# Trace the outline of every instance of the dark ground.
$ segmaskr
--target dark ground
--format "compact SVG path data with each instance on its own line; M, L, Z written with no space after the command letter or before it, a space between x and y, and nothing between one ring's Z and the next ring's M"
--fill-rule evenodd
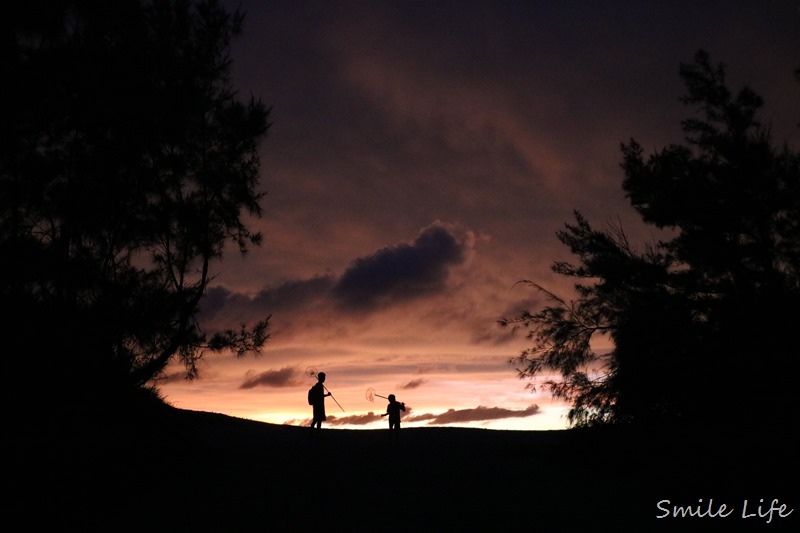
M800 524L800 491L798 487L797 438L788 430L705 427L688 430L636 430L615 428L537 432L447 428L403 428L394 442L388 430L344 430L325 428L315 435L311 429L260 423L214 414L168 408L153 422L73 423L19 431L4 438L8 446L2 513L6 531L243 531L610 531L797 531ZM710 500L736 510L727 517L655 518L661 514L656 502L697 506L701 497L705 511ZM757 515L760 498L764 515L775 497L784 505L784 518ZM754 517L741 517L745 498Z

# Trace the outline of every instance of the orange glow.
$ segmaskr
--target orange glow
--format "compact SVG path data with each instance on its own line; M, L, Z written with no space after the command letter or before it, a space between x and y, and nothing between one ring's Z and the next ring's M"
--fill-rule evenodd
M349 429L384 429L388 423L379 416L386 411L386 400L379 397L395 394L398 400L406 403L407 410L402 416L402 427L417 427L440 425L510 430L549 430L566 428L565 414L569 406L552 400L545 392L534 393L527 389L500 357L450 361L443 359L429 368L420 368L416 365L388 362L366 369L361 365L350 362L333 362L327 365L314 365L327 375L326 386L340 406L330 398L326 399L327 422L322 427ZM266 376L271 367L266 360L219 362L208 369L209 377L192 382L174 381L160 387L168 402L179 408L222 413L232 416L276 424L308 425L312 408L306 403L306 391L315 383L314 378L306 377L303 366L285 367L282 372L289 374L283 382L242 389L243 376ZM371 403L367 397L368 388L373 388L376 395ZM493 370L487 370L487 361L496 363ZM469 370L470 365L481 370Z

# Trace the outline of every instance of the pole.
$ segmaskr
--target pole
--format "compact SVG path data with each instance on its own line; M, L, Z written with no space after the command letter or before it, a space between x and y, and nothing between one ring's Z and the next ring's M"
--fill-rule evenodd
M333 399L343 412L345 412L343 408L339 403L328 390L323 383L323 388L324 388L326 392L328 392L332 399Z

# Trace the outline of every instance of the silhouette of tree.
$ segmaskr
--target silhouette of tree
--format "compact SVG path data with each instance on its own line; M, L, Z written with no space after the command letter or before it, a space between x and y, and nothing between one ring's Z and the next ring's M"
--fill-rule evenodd
M577 265L561 262L552 265L556 273L576 279L577 301L566 302L535 283L528 282L548 297L548 303L540 311L500 320L501 325L527 329L532 346L513 359L521 378L532 378L546 369L556 369L562 377L544 384L556 396L572 402L569 419L576 426L604 423L664 421L670 419L751 418L788 413L790 403L793 327L800 298L800 157L786 145L775 147L768 129L756 119L763 100L747 87L734 94L725 85L725 65L712 65L705 50L679 69L688 91L681 101L698 109L700 117L682 121L686 143L667 147L647 157L635 139L622 146L623 189L644 222L667 231L671 238L634 250L620 226L598 232L576 211L577 223L556 234L580 260ZM594 353L589 340L597 334L610 336L614 347L608 354Z
M231 84L229 46L242 29L243 14L227 12L214 1L123 0L112 2L30 2L14 5L2 26L2 53L5 72L2 99L3 126L0 141L0 294L10 317L4 324L3 335L14 375L36 375L42 393L51 391L66 403L83 396L93 402L114 404L140 392L177 356L191 377L197 376L197 364L206 352L232 351L239 356L259 350L267 339L267 319L238 330L206 332L198 322L198 305L212 277L211 267L231 243L243 254L262 237L245 226L244 215L261 215L257 147L268 128L268 109L258 100L240 101Z

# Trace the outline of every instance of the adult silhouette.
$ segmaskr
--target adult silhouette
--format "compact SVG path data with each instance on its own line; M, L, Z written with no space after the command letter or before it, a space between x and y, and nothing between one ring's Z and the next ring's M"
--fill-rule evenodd
M326 420L326 416L324 398L331 395L331 393L327 392L324 386L326 375L323 371L317 374L317 383L313 386L309 392L309 402L312 406L313 412L312 422L310 427L320 429L321 427L321 423Z

